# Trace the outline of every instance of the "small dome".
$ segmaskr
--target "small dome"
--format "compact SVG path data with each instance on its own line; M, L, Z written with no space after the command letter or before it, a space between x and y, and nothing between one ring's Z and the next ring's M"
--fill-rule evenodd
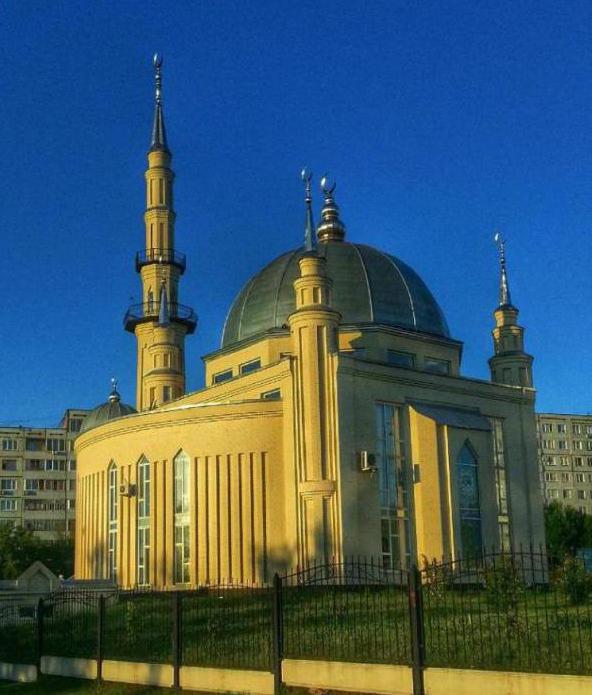
M342 324L378 324L450 338L445 316L427 286L413 269L395 257L369 246L338 240L327 240L319 243L318 252L326 258L328 276L333 280L332 307L342 315ZM298 262L306 250L300 248L282 255L273 261L247 283L236 298L226 319L222 339L222 347L227 347L253 335L284 326L289 316L295 309L295 297L293 285L299 274Z
M80 432L82 433L107 422L125 416L138 412L130 405L122 403L120 396L115 387L114 387L109 397L108 401L96 407L87 415L83 421Z

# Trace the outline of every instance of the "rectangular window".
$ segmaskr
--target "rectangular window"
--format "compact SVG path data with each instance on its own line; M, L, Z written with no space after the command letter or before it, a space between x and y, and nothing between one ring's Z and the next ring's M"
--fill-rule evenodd
M572 427L572 433L575 435L581 435L582 433L582 425L580 424L573 424Z
M261 394L261 399L266 400L280 400L281 398L281 390L279 389L273 389L275 390L268 391Z
M561 450L567 450L568 446L567 445L567 441L565 440L558 440L558 449Z
M573 446L575 450L583 450L584 448L584 442L581 440L577 440L573 442Z
M560 456L559 458L559 462L561 466L568 466L569 464L569 457L564 456Z
M571 478L571 474L567 472L565 472L561 474L561 481L564 482L570 482Z
M148 585L150 582L150 505L151 501L150 478L150 463L144 456L138 464L138 493L137 512L138 516L137 543L137 583L140 585Z
M542 426L542 430L544 433L548 433L552 432L553 428L553 425L550 423L543 423Z
M584 474L582 473L576 473L575 476L575 480L577 483L581 483L585 482Z
M3 451L13 451L17 450L17 440L10 438L3 438L1 441L1 447Z
M573 495L573 491L570 489L566 490L563 490L563 498L566 499L572 499Z
M39 480L37 479L25 479L25 492L33 492L38 490L39 488Z
M583 458L581 457L574 457L574 465L577 467L582 467L583 465Z
M586 425L586 434L591 435L592 435L592 425Z
M17 480L12 478L0 478L0 491L7 492L12 492L16 491L17 487Z
M448 375L450 371L450 362L445 360L429 357L424 357L424 370L428 372L437 374Z
M559 490L557 489L549 489L551 490L547 490L547 495L548 499L558 499L559 497Z
M189 475L190 465L190 460L187 454L180 452L173 461L174 473L174 545L174 583L185 584L190 581L190 547L189 543L190 535Z
M381 520L381 540L383 567L388 568L408 567L410 560L409 496L410 478L407 460L402 411L400 407L387 404L376 404L377 422L377 461L379 497Z
M240 366L240 374L247 374L257 370L261 368L261 359L257 358L241 365Z
M392 366L412 369L415 365L415 357L412 353L403 352L392 350L387 350L387 363Z
M25 449L28 451L43 451L44 447L44 442L42 439L34 438L27 438L25 442Z
M3 459L1 465L1 470L4 471L16 471L17 469L17 460L15 459Z
M567 431L567 425L563 423L558 423L557 426L557 432L563 434L565 434Z
M502 421L496 418L491 418L492 430L493 463L496 482L497 509L498 515L498 524L500 543L500 550L505 551L510 550L510 541L511 537L507 493L507 476ZM546 475L556 476L556 473L547 473Z
M577 490L577 498L581 500L586 499L586 491L584 490Z
M557 460L555 456L549 456L548 458L547 456L546 464L550 466L554 466L557 465Z
M557 473L547 472L545 474L545 481L548 482L557 482L558 478Z
M215 384L224 382L233 378L233 372L231 368L213 375L212 382Z
M0 499L0 512L12 512L17 511L17 500L13 499Z
M64 438L47 438L47 450L53 452L66 452L66 442Z
M172 398L171 386L164 386L163 389L163 402L167 402L171 400Z
M80 418L74 418L69 421L69 431L73 433L77 433L80 431L82 423L82 419Z

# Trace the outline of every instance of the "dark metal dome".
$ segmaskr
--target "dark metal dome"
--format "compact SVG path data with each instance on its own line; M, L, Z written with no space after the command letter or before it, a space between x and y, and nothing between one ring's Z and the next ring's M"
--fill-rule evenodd
M114 388L109 397L108 401L94 408L84 419L81 428L81 433L87 431L108 421L138 412L132 406L121 402L119 394Z
M415 271L397 258L367 245L328 240L319 244L319 254L326 257L328 275L333 281L333 308L341 313L343 324L379 324L446 337L450 337L448 326L443 313L430 291ZM281 255L248 281L235 300L226 319L222 339L223 348L256 334L285 325L288 317L295 309L295 298L293 284L299 273L298 262L306 250L302 248Z

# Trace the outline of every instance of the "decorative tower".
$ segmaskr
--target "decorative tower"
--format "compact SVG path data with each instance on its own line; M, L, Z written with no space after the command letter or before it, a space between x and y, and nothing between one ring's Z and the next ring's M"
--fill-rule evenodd
M142 285L142 303L131 306L124 317L125 330L135 333L137 341L137 382L136 399L138 411L146 410L183 395L185 391L185 363L184 346L185 336L194 332L197 320L194 310L178 303L178 284L186 266L185 255L175 251L174 244L173 172L170 166L172 156L167 143L162 104L162 59L157 53L154 57L155 79L155 112L146 174L147 204L145 215L146 240L145 249L136 254L136 270L140 274Z
M337 445L334 434L337 429L337 386L336 379L338 344L337 331L341 316L331 306L332 281L327 275L325 258L318 255L312 247L310 205L310 175L304 176L307 212L305 231L305 252L299 262L300 276L294 282L296 309L288 318L292 339L292 362L295 406L297 410L297 476L299 488L299 563L305 564L313 560L339 558L341 554L340 528L337 497L337 470L338 466ZM332 197L334 186L329 191L324 178L322 184L326 198Z
M517 324L518 309L512 305L506 267L505 241L500 234L496 232L495 239L499 249L500 269L499 304L494 313L496 325L493 331L494 349L495 354L489 361L492 382L517 386L533 387L532 368L533 357L524 351L524 329Z

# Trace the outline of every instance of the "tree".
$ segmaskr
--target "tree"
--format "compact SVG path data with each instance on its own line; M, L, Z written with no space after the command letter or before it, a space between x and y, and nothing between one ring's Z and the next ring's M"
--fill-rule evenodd
M73 540L68 537L54 541L46 541L38 539L32 531L20 526L15 526L10 523L0 523L0 579L15 579L34 562L39 560L57 575L62 574L66 577L72 575L74 550Z
M581 512L571 507L565 506L557 502L552 502L545 509L545 527L547 551L552 558L562 564L567 556L575 556L578 549L585 547L592 547L592 517Z

